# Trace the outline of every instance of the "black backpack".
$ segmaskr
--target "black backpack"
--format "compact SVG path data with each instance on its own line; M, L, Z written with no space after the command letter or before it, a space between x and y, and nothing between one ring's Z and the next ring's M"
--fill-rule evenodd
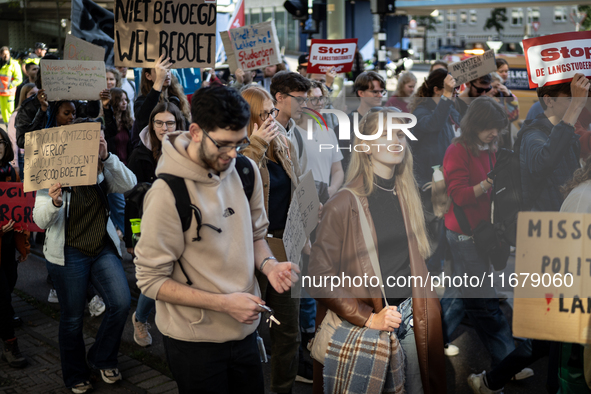
M175 197L175 204L181 220L183 232L187 231L191 225L192 217L192 211L197 221L197 237L192 240L197 241L201 240L199 233L202 226L213 227L207 224L203 224L200 209L192 204L190 198L185 182L184 178L169 174L160 174L158 178L165 180ZM148 190L151 188L152 184L148 182L137 183L135 187L124 194L126 205L126 223L132 218L140 218L143 214L143 208L144 198ZM242 155L237 155L235 166L243 185L243 190L249 202L253 193L255 178L253 167L248 158Z

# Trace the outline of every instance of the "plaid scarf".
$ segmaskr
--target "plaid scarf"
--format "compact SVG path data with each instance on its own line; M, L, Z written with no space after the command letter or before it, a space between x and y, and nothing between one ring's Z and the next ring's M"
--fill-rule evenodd
M323 373L324 379L324 393L405 393L405 357L400 344L396 336L390 336L388 332L355 326L344 320L332 337L327 351Z

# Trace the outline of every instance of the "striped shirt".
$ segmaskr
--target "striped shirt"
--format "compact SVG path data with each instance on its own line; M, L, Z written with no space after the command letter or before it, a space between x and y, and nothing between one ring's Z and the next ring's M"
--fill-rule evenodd
M107 234L106 228L108 219L107 213L95 186L77 186L72 189L69 211L69 216L65 244L76 248L85 255L93 257L98 255L103 248Z

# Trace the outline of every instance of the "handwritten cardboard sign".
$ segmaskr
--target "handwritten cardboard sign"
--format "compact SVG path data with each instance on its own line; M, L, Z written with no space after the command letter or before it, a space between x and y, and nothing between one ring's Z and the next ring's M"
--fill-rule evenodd
M309 171L302 178L297 188L295 189L289 209L283 239L285 250L288 260L295 264L299 263L301 252L305 244L307 238L317 225L318 220L319 200L311 170Z
M220 34L227 58L227 62L229 66L230 72L233 75L238 67L239 67L236 61L236 57L234 53L229 33L228 31L221 31Z
M44 232L33 222L33 210L35 203L35 192L29 193L25 193L23 189L23 183L19 182L0 182L0 227L5 225L11 220L15 221L14 230L23 230L39 232Z
M40 69L42 77L42 86L46 94L49 101L68 100L98 100L100 92L106 88L106 76L105 65L103 61L58 60L42 60L40 62Z
M96 183L99 157L99 144L101 132L101 123L83 123L46 129L30 132L25 135L24 189L27 192L48 188L53 184L58 182L65 186L91 185Z
M497 70L494 52L492 49L485 52L484 54L472 57L459 62L453 63L448 66L449 73L456 79L456 87L466 83Z
M202 0L161 0L142 2L135 0L115 0L115 65L129 67L153 67L156 62L161 55L169 56L173 64L172 68L186 68L211 67L215 63L216 45L216 1Z
M529 78L529 87L534 88L551 85L570 82L576 73L581 73L591 79L591 31L584 31L580 32L569 32L522 40Z
M275 25L273 21L256 24L237 28L229 30L231 38L231 43L236 59L237 65L245 71L257 69L281 63L279 42Z
M515 336L539 339L584 343L591 343L591 329L589 324L591 319L591 267L591 214L548 212L520 212L518 218L515 277L513 283L507 281L508 285L514 287L514 314L513 331Z
M309 59L307 70L308 73L325 73L334 67L337 73L343 73L351 71L357 45L358 38L352 39L324 40L313 39L311 43Z
M93 44L67 33L64 48L64 60L74 60L97 61L104 61L105 55L105 48Z

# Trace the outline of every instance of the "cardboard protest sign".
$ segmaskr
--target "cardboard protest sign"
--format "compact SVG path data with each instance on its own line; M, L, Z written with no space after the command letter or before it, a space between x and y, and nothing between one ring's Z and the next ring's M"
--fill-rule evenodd
M48 188L53 184L58 182L65 186L91 185L96 183L99 158L99 146L101 131L101 124L94 122L76 124L33 131L25 135L24 189L27 192Z
M115 65L129 67L153 67L161 55L169 56L173 63L172 68L186 68L211 67L215 64L216 44L216 0L160 0L143 2L135 0L115 0Z
M42 60L40 62L40 70L42 77L42 86L46 93L48 101L69 100L98 100L100 92L107 88L106 79L105 63L101 61L59 60Z
M472 57L459 62L453 63L448 66L448 71L456 79L456 87L466 83L497 70L494 52L492 49L485 52L484 54Z
M105 50L104 48L93 44L69 34L67 34L64 47L64 59L67 60L103 61L105 56Z
M522 40L529 78L529 88L534 88L551 85L570 82L576 73L582 73L589 78L591 74L591 31L584 31L580 32L569 32Z
M23 230L39 232L44 232L33 222L33 210L35 203L35 192L29 193L25 193L23 189L23 183L19 182L0 182L0 228L5 225L11 220L15 221L14 230Z
M256 24L237 28L229 30L231 38L231 42L237 65L245 71L253 70L281 63L280 48L275 25L273 21Z
M233 49L229 33L228 31L221 31L220 34L227 58L227 62L229 66L230 72L231 74L235 74L236 69L239 68L236 59Z
M307 69L307 73L325 73L334 67L337 73L343 73L351 71L357 45L358 38L352 39L324 40L317 39L313 39L311 43L309 59Z
M297 188L295 189L289 209L287 220L283 237L283 241L288 261L298 264L300 259L300 254L305 244L307 238L317 225L318 219L319 200L311 170L309 171L302 178Z
M591 214L548 212L520 212L518 220L515 273L506 278L508 285L514 288L514 316L513 331L516 336L540 339L585 343L591 343L591 332L589 325L591 318L591 277Z

